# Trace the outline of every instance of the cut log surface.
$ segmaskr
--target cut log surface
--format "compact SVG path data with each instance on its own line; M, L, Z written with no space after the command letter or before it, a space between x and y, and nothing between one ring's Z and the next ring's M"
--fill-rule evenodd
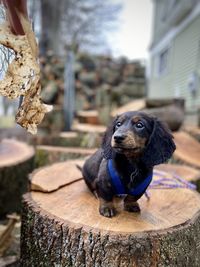
M105 132L106 128L105 126L99 125L95 125L83 123L76 123L72 126L74 131L86 133L98 133L100 134Z
M75 132L62 132L58 135L62 138L66 138L71 139L79 137L77 136L79 135Z
M188 134L184 132L176 132L178 133L173 133L175 139L176 147L177 147L174 153L174 158L192 166L199 168L200 168L200 143L194 138Z
M0 143L0 168L1 168L22 163L22 162L26 161L32 157L33 157L34 153L34 149L26 144L25 143L10 139L3 139Z
M124 105L112 111L111 115L114 117L121 114L125 112L132 111L138 111L144 109L146 106L146 99L140 99L132 101L131 102Z
M3 139L0 143L0 216L3 216L11 212L19 212L21 208L21 197L23 193L27 191L28 183L28 173L32 171L34 166L34 155L35 153L33 148L24 143L15 140L7 139Z
M187 125L189 126L185 126L183 130L191 135L196 139L199 141L200 141L200 128L195 126L191 126Z
M187 189L150 190L151 197L149 201L143 196L139 201L142 213L130 213L123 210L121 201L116 200L117 215L111 219L99 215L98 208L98 201L89 191L81 178L81 174L76 167L77 161L72 161L53 165L47 168L38 171L32 175L32 181L37 180L37 184L43 183L43 188L49 188L49 184L59 180L57 188L50 193L38 191L33 191L24 195L23 203L22 222L21 266L64 266L87 267L100 266L104 267L161 266L199 266L200 256L200 248L199 244L200 236L200 197L198 193ZM65 187L62 181L65 180ZM82 161L77 163L81 165Z
M57 163L47 167L42 168L33 172L30 176L31 182L31 190L36 190L42 192L51 192L56 190L77 180L81 180L82 176L79 170L76 166L78 165L78 166L82 167L83 161L77 160L75 161L70 161L66 163ZM52 176L57 178L52 179ZM67 177L66 174L66 170L67 172ZM55 175L59 174L59 176ZM51 174L48 173L51 172Z
M89 124L96 125L100 124L98 112L97 110L90 110L86 111L81 111L77 112L77 116L80 122L81 123L85 123Z

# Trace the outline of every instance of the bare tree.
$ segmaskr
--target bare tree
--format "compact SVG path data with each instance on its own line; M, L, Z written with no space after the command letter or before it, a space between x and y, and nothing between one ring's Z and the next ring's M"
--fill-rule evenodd
M57 1L53 0L40 0L41 18L41 24L40 47L41 54L45 54L47 50L52 50L54 54L59 55L64 53L65 49L70 47L72 49L76 52L80 49L94 45L102 44L102 39L105 39L105 33L109 31L115 27L118 16L122 6L118 3L114 5L111 1L101 0L61 0Z

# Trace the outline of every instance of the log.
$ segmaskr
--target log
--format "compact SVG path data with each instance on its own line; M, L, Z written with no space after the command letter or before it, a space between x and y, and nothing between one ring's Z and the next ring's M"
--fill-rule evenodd
M197 140L200 141L200 128L195 126L188 125L184 127L183 130L184 131L188 133L192 136Z
M78 132L85 133L96 133L101 134L105 132L106 128L105 126L99 125L94 125L83 123L74 123L73 127L72 125L73 130Z
M60 146L74 146L78 147L80 146L82 137L81 134L77 133L78 132L74 132L70 131L72 132L61 132L58 136L54 136L53 135L51 144L53 145Z
M118 108L113 110L111 114L112 117L114 117L125 112L132 111L138 111L144 109L146 106L146 99L138 99L133 101L132 101Z
M104 267L141 266L139 267L154 266L199 266L200 256L200 195L188 189L151 190L151 197L149 201L144 197L140 198L141 213L130 213L122 210L122 202L116 202L118 212L117 216L110 219L99 215L98 208L98 200L89 192L76 167L76 162L64 162L38 171L32 176L33 180L42 185L42 191L35 191L25 194L23 200L21 250L21 266L63 266L86 267L98 266ZM51 193L41 192L49 188L50 184L54 184L51 189Z
M148 109L144 109L143 111L150 115L154 116L167 123L168 127L173 131L175 131L179 130L183 123L184 119L184 110L183 108L173 104L173 105L166 106L162 107Z
M159 107L168 106L173 104L178 106L184 108L185 100L182 98L167 98L155 99L149 98L151 99L146 99L146 107L149 108L154 108Z
M80 144L80 137L78 133L76 132L62 132L58 134L49 135L39 134L35 136L31 136L30 139L30 143L36 145L47 145L66 146L79 146Z
M175 140L176 147L177 147L173 155L174 159L184 163L191 166L198 168L200 168L200 156L199 158L200 152L200 143L194 138L188 134L184 132L175 132L177 133L173 133Z
M80 123L84 123L94 125L98 125L100 124L98 112L97 110L89 110L87 111L78 111L77 113L77 117Z
M42 166L51 164L57 162L59 162L71 159L84 158L94 153L96 149L81 148L75 147L68 147L50 146L41 145L36 147L35 165L36 165L37 168Z
M34 149L30 146L26 145L25 143L9 139L3 139L0 144L0 217L4 216L8 213L16 212L20 212L21 208L21 197L23 193L27 191L28 185L28 174L33 170L34 164L34 153L35 155Z

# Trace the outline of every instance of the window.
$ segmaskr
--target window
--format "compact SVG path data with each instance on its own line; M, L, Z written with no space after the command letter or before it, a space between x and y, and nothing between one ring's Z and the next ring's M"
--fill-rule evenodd
M166 49L159 54L158 65L158 75L161 76L161 75L166 74L168 65L169 51L168 47L167 49Z

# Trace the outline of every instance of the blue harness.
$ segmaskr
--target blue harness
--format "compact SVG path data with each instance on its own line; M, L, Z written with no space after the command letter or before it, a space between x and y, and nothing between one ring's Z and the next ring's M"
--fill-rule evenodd
M146 178L139 183L135 188L128 190L127 191L122 183L119 175L115 168L114 168L112 159L109 159L108 162L108 169L111 179L111 181L115 189L115 194L118 195L123 195L128 194L134 196L138 196L145 192L150 183L151 183L153 174L151 174Z

